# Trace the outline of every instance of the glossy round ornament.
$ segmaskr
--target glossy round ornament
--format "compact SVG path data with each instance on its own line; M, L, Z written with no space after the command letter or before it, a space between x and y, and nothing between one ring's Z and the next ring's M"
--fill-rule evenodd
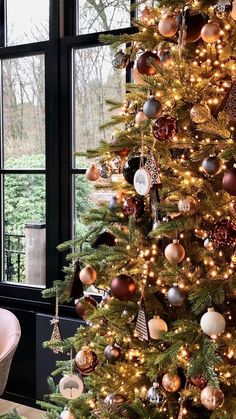
M213 229L214 230L210 233L210 237L213 242L219 246L226 246L235 247L236 245L236 225L233 221L225 220L221 220L217 222L216 222Z
M189 379L191 383L192 384L196 386L198 388L203 389L207 384L207 380L202 376L193 376L195 377L190 377Z
M152 130L154 137L159 141L170 141L177 134L178 130L178 124L176 118L173 117L168 115L163 115L154 122Z
M205 158L202 163L202 167L205 173L211 176L213 176L219 174L221 171L223 166L223 162L222 161L219 157L215 156L210 156L206 158Z
M178 29L178 23L176 18L171 16L166 16L159 21L158 26L158 30L161 35L165 37L173 37L176 33Z
M113 296L118 299L127 301L131 299L134 295L137 289L137 286L133 278L125 274L120 274L112 280L111 287L111 291Z
M140 111L136 114L135 119L135 123L138 124L139 124L147 120L148 118L143 111Z
M122 394L116 393L109 393L104 400L104 404L107 409L109 412L117 415L121 415L122 418L126 413L126 409L124 409L123 405L127 402L127 398Z
M86 266L86 267L81 270L79 276L82 283L86 285L91 285L95 282L97 275L96 271L89 265Z
M230 0L219 0L214 7L214 9L216 16L222 19L226 18L232 11L232 1Z
M197 104L193 106L190 111L190 118L191 118L193 122L198 123L196 124L204 123L211 118L211 113L210 108L206 105Z
M222 391L218 388L214 388L213 386L206 386L201 392L200 398L203 405L205 407L209 410L213 411L220 407L224 404L224 395Z
M76 354L75 361L76 365L78 369L82 375L88 375L95 370L95 369L98 364L98 358L95 352L90 350L89 348L83 348Z
M196 199L191 196L188 196L184 198L179 200L178 203L178 209L181 214L188 215L192 215L196 212L198 204Z
M166 49L158 51L158 56L160 60L160 62L163 66L164 67L168 68L170 66L174 63L173 58L169 49Z
M217 336L221 334L225 331L226 323L224 317L219 313L215 311L213 307L209 308L208 309L208 310L202 317L200 321L200 325L203 332L208 335L208 336L213 337Z
M113 234L108 231L104 231L104 232L98 234L97 238L91 243L92 248L97 248L102 245L106 245L107 246L112 247L116 245L115 238L114 234Z
M225 174L222 181L223 189L227 192L232 196L236 196L236 167L234 167L227 172Z
M106 346L104 350L104 354L108 361L112 363L115 363L121 356L121 348L116 344L110 344Z
M152 387L149 388L147 392L147 401L149 405L153 406L157 406L161 404L162 404L163 400L162 393L161 395L159 383L155 382L154 382L152 386Z
M186 299L186 293L184 289L180 287L176 284L175 284L168 290L167 294L167 298L169 303L173 306L179 306L183 305Z
M148 62L149 59L152 58L156 61L157 65L160 61L159 58L157 54L150 51L147 51L143 53L138 57L136 65L138 72L142 75L152 76L156 74L156 69L153 65L149 65Z
M165 321L160 318L160 316L154 316L153 318L149 320L148 325L150 336L152 339L156 340L160 339L160 335L162 332L166 332L168 331L168 327Z
M128 216L136 215L137 220L138 219L143 215L144 211L144 203L143 199L136 196L133 196L126 199L123 204L123 211L124 215L130 217Z
M62 413L61 411L60 417L59 415L60 419L75 419L75 417L67 407L65 407L63 411Z
M164 389L168 392L177 392L181 386L181 380L179 376L175 374L176 375L172 375L168 373L167 373L163 376L162 381L162 385Z
M126 68L129 63L129 55L125 54L122 50L119 50L114 56L112 59L112 64L114 68L118 69L122 69Z
M221 30L219 24L214 22L210 22L203 26L203 27L201 31L201 36L203 40L207 43L213 43L217 41L220 37L220 34Z
M88 180L90 181L94 181L98 180L100 176L100 172L96 165L95 164L91 164L89 168L87 168L85 175Z
M140 155L138 156L132 156L128 158L123 167L123 174L124 178L129 184L133 185L134 177L135 174L140 167L141 165L142 160L144 165L146 161L146 157L141 157Z
M77 301L75 307L77 315L83 319L86 320L86 319L88 315L88 311L87 304L89 305L90 309L94 309L97 307L97 303L95 299L93 297L89 296L85 296L78 300Z
M208 17L207 15L202 13L198 13L192 14L188 8L185 13L185 20L187 28L186 43L190 43L198 41L201 37L201 31L204 25L207 23ZM180 26L182 22L182 15L179 15L177 18Z
M143 107L143 111L147 118L152 119L153 119L157 118L160 114L162 110L162 106L161 102L157 99L155 97L151 96L144 104Z
M150 190L151 186L151 179L148 171L144 168L141 168L137 170L134 176L134 187L136 191L139 195L144 196L148 194Z
M64 397L69 400L74 400L78 398L84 391L84 384L82 378L81 379L78 375L72 374L71 374L64 376L59 382L59 390L63 397Z
M172 263L178 263L182 262L185 257L185 251L184 247L180 244L178 240L174 239L173 242L166 246L164 253L167 260Z

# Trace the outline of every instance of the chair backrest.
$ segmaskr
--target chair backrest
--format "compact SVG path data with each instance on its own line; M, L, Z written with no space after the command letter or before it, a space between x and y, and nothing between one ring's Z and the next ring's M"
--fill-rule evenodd
M9 353L13 351L18 345L21 334L21 330L19 322L17 318L11 311L4 309L0 308L0 362L7 357Z

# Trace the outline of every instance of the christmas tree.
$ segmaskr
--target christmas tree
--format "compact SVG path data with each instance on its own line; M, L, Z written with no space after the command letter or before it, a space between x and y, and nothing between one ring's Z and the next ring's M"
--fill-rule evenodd
M58 291L60 303L76 299L76 311L86 322L72 338L64 340L52 340L44 345L72 354L68 361L58 362L57 373L65 375L60 381L59 392L51 380L52 393L45 404L49 418L164 418L168 419L195 418L230 419L236 416L236 350L235 311L236 279L235 271L236 249L236 148L235 144L236 100L236 3L229 0L189 0L187 5L183 0L160 0L154 4L140 6L139 17L134 23L138 30L130 35L101 35L101 42L111 44L116 48L125 43L127 47L114 53L113 65L118 69L129 67L134 81L127 86L125 103L107 102L111 110L117 110L105 126L114 127L114 138L106 138L96 150L89 150L86 157L99 159L99 163L91 164L86 173L87 181L94 182L97 188L104 187L101 177L106 177L106 187L113 190L115 195L109 203L102 202L85 214L84 221L90 228L85 235L58 247L62 250L70 249L65 281L55 281L53 288L44 292L44 297L52 297ZM81 295L82 285L85 292L92 284L104 293L99 303L90 295Z

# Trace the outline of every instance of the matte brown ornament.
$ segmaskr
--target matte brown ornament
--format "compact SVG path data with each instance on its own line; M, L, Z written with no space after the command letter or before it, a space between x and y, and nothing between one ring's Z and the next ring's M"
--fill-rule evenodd
M80 279L81 280L83 284L88 285L92 285L95 281L97 276L96 272L91 266L87 265L86 267L81 270L79 275Z
M227 192L232 196L236 196L236 168L234 167L227 172L225 174L222 181L223 187L223 189Z
M150 51L145 51L147 52L142 53L137 60L137 69L140 74L144 75L152 76L156 74L156 68L153 66L147 63L147 62L150 58L154 58L157 64L160 62L159 58L157 54Z
M174 242L166 246L164 253L166 258L172 263L180 263L185 257L185 250L183 246L179 243L179 241L174 239L173 241Z
M198 204L196 199L191 196L186 196L188 197L179 200L178 203L178 209L181 214L189 215L193 215L196 211L197 207Z
M218 388L214 388L213 386L208 386L204 388L201 393L200 398L203 405L205 407L209 410L215 410L223 405L224 401L224 395L222 391Z
M201 37L201 31L203 27L207 22L208 18L208 16L202 13L190 14L190 10L189 9L185 11L185 16L186 30L187 32L185 40L186 43L190 43L198 41ZM177 19L178 19L179 25L181 25L183 17L182 15L179 15Z
M144 104L143 107L143 111L146 116L150 119L154 119L158 117L160 114L162 110L162 105L160 101L155 98L156 97L151 96Z
M75 361L76 365L78 369L82 375L87 375L94 371L96 367L98 364L98 358L95 352L90 350L89 348L83 348L76 354Z
M211 118L211 112L208 106L206 105L197 104L193 106L190 111L190 117L192 120L194 122L199 124L200 123L204 123Z
M146 115L145 115L143 111L140 111L136 114L135 119L135 123L138 124L139 124L147 120L148 119Z
M126 199L123 204L123 211L124 215L128 216L128 217L135 214L137 219L141 217L143 215L144 209L144 203L143 199L136 196L133 196Z
M210 234L210 238L213 242L219 246L226 246L235 247L236 245L236 225L233 221L227 220L220 220L214 224L214 226L213 230Z
M105 357L107 358L109 362L113 363L119 359L121 355L121 348L116 344L110 344L105 347L104 352Z
M204 41L208 43L213 43L217 41L220 37L220 31L221 31L220 27L218 23L210 22L203 26L203 27L201 31L201 36Z
M168 290L167 294L167 298L169 303L173 306L179 306L183 305L186 299L186 293L184 289L179 287L179 286L175 284Z
M167 373L163 376L162 381L162 385L164 389L168 392L177 392L181 386L181 380L179 376L177 375L172 375L168 373Z
M172 117L168 115L163 115L154 122L153 128L152 130L153 134L157 140L162 141L170 141L177 134L178 130L178 126L176 118Z
M118 299L121 300L130 300L134 295L137 289L137 286L134 280L129 276L125 274L120 274L112 280L111 287L111 291L113 296Z
M87 168L86 173L86 175L85 173L87 179L91 181L95 181L99 179L100 175L100 171L99 170L96 166L95 164L91 164L89 168Z
M197 376L193 377L189 377L191 378L189 379L192 384L201 389L203 389L207 384L207 380L202 376Z
M202 167L205 173L212 176L219 174L221 171L223 166L223 162L222 161L219 157L215 156L210 156L206 158L205 158L202 163Z
M158 26L158 30L161 35L165 37L171 37L175 35L178 29L178 23L176 19L176 18L170 16L166 16L159 21Z
M97 303L95 299L94 298L90 296L85 296L87 297L83 297L77 301L75 306L76 312L78 315L80 317L85 320L88 315L88 307L86 310L86 305L88 304L91 309L95 309L97 307Z

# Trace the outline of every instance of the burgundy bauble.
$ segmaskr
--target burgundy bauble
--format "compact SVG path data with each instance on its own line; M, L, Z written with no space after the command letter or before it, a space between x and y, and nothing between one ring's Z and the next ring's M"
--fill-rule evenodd
M123 174L124 178L129 184L133 185L134 176L136 172L140 167L141 163L141 158L143 162L144 165L146 161L146 157L136 156L131 156L125 163L123 167Z
M111 247L115 246L116 242L115 243L115 238L114 234L111 233L107 231L101 232L103 233L98 234L97 238L93 241L91 245L93 248L97 248L102 245L106 245L110 247Z
M217 222L216 222L214 226L213 230L210 234L210 239L215 243L220 246L226 246L235 247L236 245L236 225L234 222L227 220L221 220Z
M140 74L145 75L151 76L156 74L156 68L151 65L150 66L147 62L150 58L154 58L157 64L160 62L159 58L157 54L150 51L145 51L147 52L142 53L137 60L137 69Z
M113 296L118 299L121 300L130 300L136 292L137 286L134 280L129 276L125 274L120 274L112 280L111 287L111 291Z
M116 344L110 344L105 347L104 352L105 357L112 363L113 363L119 359L121 355L121 348Z
M227 192L232 196L236 196L236 168L234 167L227 172L226 172L223 178L222 185L223 183L223 189Z
M75 307L77 315L83 319L87 319L86 318L88 314L88 310L86 309L86 305L90 305L92 309L97 307L97 303L95 299L94 298L90 296L85 296L87 297L83 297L77 301Z
M163 116L159 118L154 122L153 129L153 134L157 140L162 141L166 141L170 140L177 134L178 130L178 126L176 118L172 117L168 115L163 115Z
M186 42L189 43L195 42L201 38L201 31L203 27L207 22L209 17L205 14L200 13L194 14L191 15L189 10L186 11L185 19L187 30ZM182 21L182 15L179 15L177 19L180 25Z
M151 96L144 104L143 107L143 111L146 116L150 119L154 119L158 117L160 114L162 110L162 105L160 101L154 97Z
M189 379L192 384L201 389L203 389L207 384L207 380L202 376L197 376L193 377L189 377L191 378Z
M124 215L129 216L136 214L136 218L140 218L143 214L144 210L144 203L143 199L136 196L133 196L126 199L123 204L123 211Z

